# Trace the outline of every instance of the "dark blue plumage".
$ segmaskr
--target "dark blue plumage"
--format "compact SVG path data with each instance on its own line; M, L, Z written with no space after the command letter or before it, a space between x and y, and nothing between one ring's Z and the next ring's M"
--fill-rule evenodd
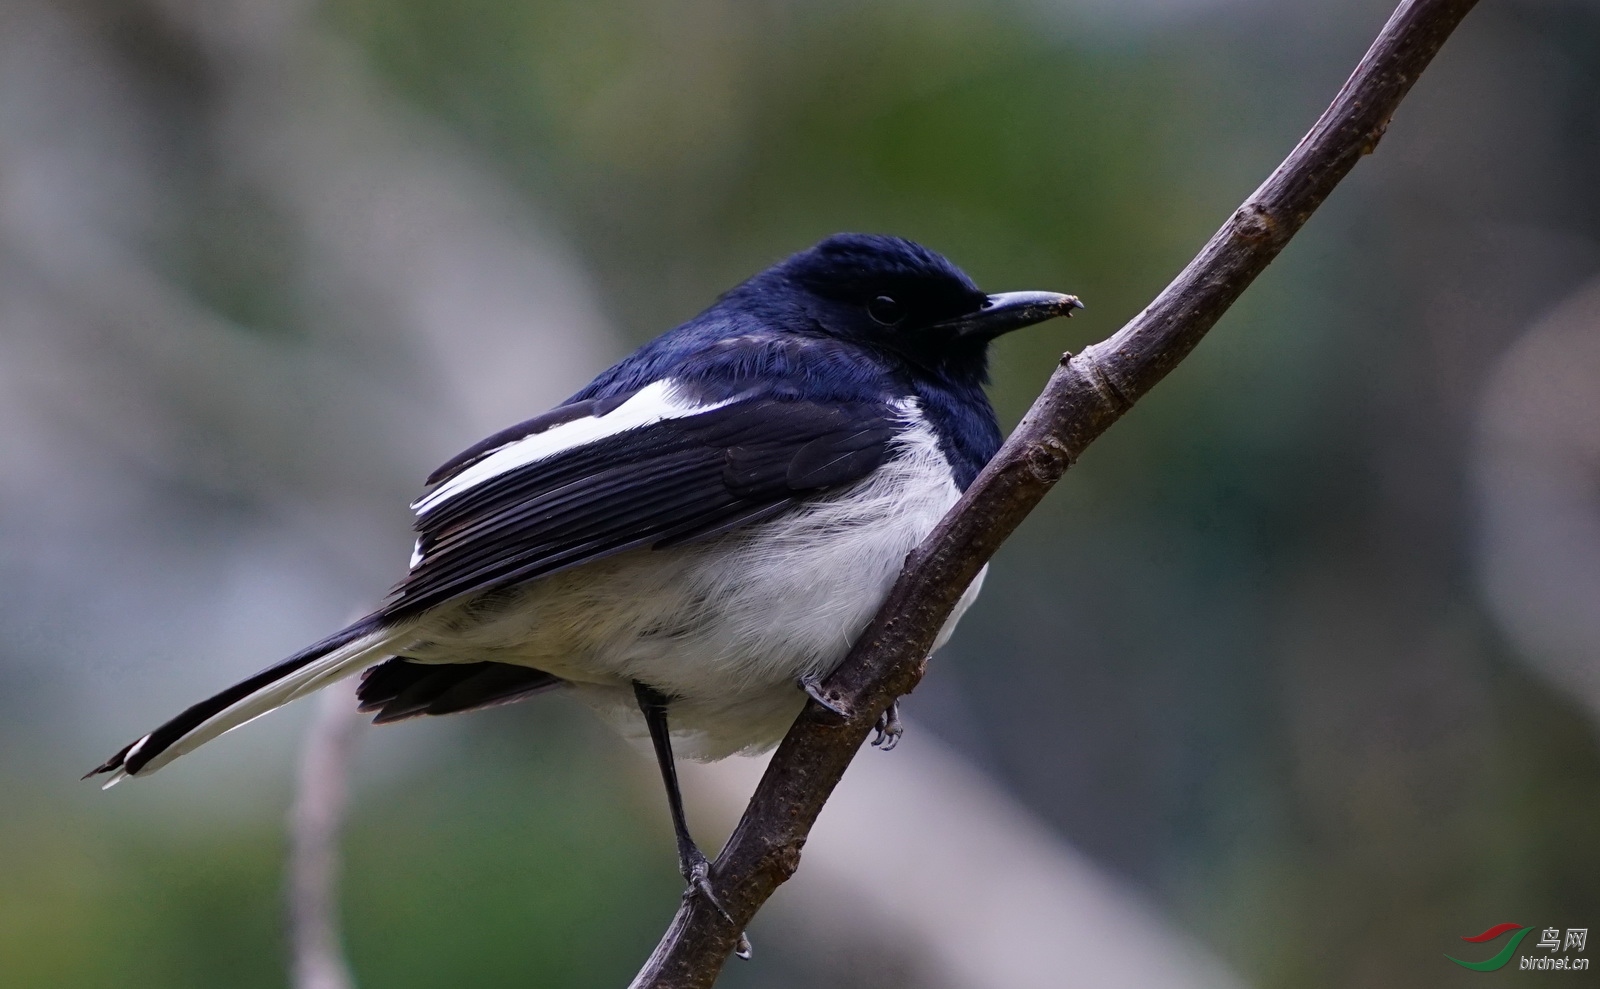
M653 381L670 377L698 385L707 399L723 398L757 386L774 395L844 402L918 398L955 473L957 486L964 489L998 448L1002 436L987 394L989 334L957 334L939 327L982 310L989 299L966 274L941 255L911 241L880 235L838 234L758 274L729 291L696 317L646 344L572 397L569 402L625 396ZM877 317L895 315L870 308L876 299L893 299L901 318L893 323Z

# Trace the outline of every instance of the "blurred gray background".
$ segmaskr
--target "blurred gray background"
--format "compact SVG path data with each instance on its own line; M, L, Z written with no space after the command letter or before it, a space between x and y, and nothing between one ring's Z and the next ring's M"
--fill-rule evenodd
M103 794L77 775L178 709L334 628L381 597L409 553L407 504L430 469L483 434L547 408L635 344L685 319L735 281L837 229L900 233L946 252L987 288L1075 291L1090 309L999 345L993 395L1008 426L1029 404L1061 351L1110 334L1164 283L1316 117L1390 11L1388 0L455 0L3 0L0 35L0 986L267 987L286 983L279 890L294 759L310 704L271 717L144 781ZM758 955L725 975L727 986L1230 985L1325 987L1499 985L1520 975L1466 973L1440 957L1492 923L1600 928L1600 6L1590 0L1484 0L1403 106L1385 140L1189 361L1094 448L999 555L982 598L912 698L906 752L864 754L795 881L752 930ZM647 953L677 903L670 834L648 763L559 697L492 713L360 733L343 900L350 960L361 986L620 986ZM752 768L691 777L706 845L724 834Z

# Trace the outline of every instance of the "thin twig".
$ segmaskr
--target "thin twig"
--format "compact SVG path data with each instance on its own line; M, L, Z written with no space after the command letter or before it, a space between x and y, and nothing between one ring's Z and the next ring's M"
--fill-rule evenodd
M1084 450L1180 362L1277 254L1363 155L1373 152L1401 99L1477 0L1407 0L1395 11L1342 90L1294 150L1152 303L1109 339L1063 361L1022 422L959 502L910 558L885 603L823 690L826 697L854 715L842 721L811 701L777 750L742 819L712 869L712 880L731 922L697 896L685 899L658 946L632 984L635 989L704 989L711 986L750 918L799 864L801 848L821 808L882 711L919 681L936 634L979 569Z
M299 768L296 799L290 814L290 849L286 892L293 989L353 989L354 983L342 950L337 899L338 876L340 869L339 836L347 800L347 768L356 728L361 722L351 680L325 689L306 742Z

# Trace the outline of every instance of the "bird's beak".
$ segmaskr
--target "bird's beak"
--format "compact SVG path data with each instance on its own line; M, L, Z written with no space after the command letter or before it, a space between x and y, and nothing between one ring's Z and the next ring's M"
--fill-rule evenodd
M1083 308L1083 304L1076 296L1040 291L1023 291L989 295L981 308L972 313L937 324L934 328L950 330L959 337L992 339L1005 333L1057 317L1070 316L1074 309Z

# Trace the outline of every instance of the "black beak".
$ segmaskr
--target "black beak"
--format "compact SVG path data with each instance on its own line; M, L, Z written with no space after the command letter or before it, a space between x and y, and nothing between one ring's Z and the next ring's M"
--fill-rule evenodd
M989 340L1011 331L1057 317L1070 316L1072 311L1084 307L1076 296L1040 291L1024 291L994 294L987 297L982 307L975 312L937 324L934 328L950 330L959 337Z

